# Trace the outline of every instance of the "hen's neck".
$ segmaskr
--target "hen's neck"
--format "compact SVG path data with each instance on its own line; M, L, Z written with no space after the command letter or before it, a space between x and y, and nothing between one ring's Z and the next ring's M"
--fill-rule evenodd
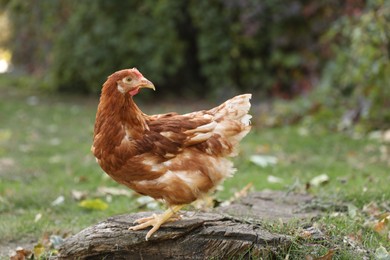
M95 135L99 133L102 134L111 134L110 139L115 137L121 140L112 140L119 142L124 138L133 139L141 137L143 135L144 131L148 129L145 119L145 115L134 102L132 97L128 94L123 94L112 88L103 89L96 118Z

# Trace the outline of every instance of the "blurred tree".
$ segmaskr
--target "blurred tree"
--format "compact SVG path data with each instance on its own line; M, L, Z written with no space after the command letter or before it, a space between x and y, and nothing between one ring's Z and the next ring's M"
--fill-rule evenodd
M197 40L202 73L206 78L210 86L220 86L215 90L219 93L227 93L236 91L267 92L274 95L288 98L311 89L316 80L324 60L327 56L322 51L322 46L319 41L320 36L327 30L332 22L341 12L343 4L336 0L324 1L313 1L295 0L291 1L279 0L266 0L262 1L250 0L214 0L210 1L192 1L190 9L193 21L198 31Z
M328 93L322 97L335 97L331 103L327 102L332 110L341 107L341 111L347 109L339 126L344 129L352 126L358 121L364 130L390 128L390 6L390 2L383 0L368 0L363 8L349 8L347 14L337 20L325 36L324 41L330 42L334 57L326 64L321 82L322 92Z
M162 84L168 87L172 79L184 64L185 60L185 42L178 36L177 25L183 17L179 14L184 2L178 1L128 1L119 3L114 1L100 0L96 1L75 1L72 15L56 43L54 54L55 59L51 70L55 85L61 90L73 90L98 93L106 76L119 69L136 66L146 75L158 84ZM177 86L182 86L182 82Z
M36 0L27 1L21 0L0 0L0 6L3 10L7 10L12 32L6 45L7 49L11 50L12 54L12 62L16 67L29 73L41 75L47 72L48 67L51 63L52 46L56 39L57 34L64 22L64 17L66 17L67 1L61 0L44 1Z
M123 2L103 0L87 1L65 0L0 0L0 4L9 10L13 28L13 37L9 44L14 54L14 64L31 72L46 75L50 72L52 86L58 90L98 93L105 76L118 69L131 66L137 66L160 86L168 89L163 93L208 95L219 94L232 95L232 92L245 91L259 92L288 97L311 88L326 57L322 53L318 39L340 13L338 9L340 5L336 0L309 1L305 0L266 0L262 1L246 0L177 1L173 0L155 1L129 1Z

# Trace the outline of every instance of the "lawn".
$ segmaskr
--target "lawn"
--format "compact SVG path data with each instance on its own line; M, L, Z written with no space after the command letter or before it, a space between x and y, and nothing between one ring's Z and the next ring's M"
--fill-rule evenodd
M145 210L154 205L142 202L138 196L108 178L97 165L90 151L97 98L45 95L29 90L18 90L8 87L0 87L0 243L1 247L43 243L50 237L65 237L113 215ZM249 183L253 184L252 190L270 189L310 193L317 197L318 206L324 209L324 215L314 220L311 224L322 231L330 241L318 241L301 239L301 223L269 224L270 229L288 234L298 238L288 250L279 254L282 260L289 254L289 259L301 259L307 256L318 257L334 249L334 259L360 258L364 255L373 255L381 245L389 251L390 179L389 168L390 146L380 139L329 131L321 125L305 124L273 128L256 127L242 143L240 155L234 159L237 171L234 176L226 181L215 197L221 201L229 198ZM194 107L208 108L204 105L180 106L165 102L160 104L146 104L141 106L147 112L168 112L176 107L183 111L189 111ZM266 156L277 159L276 163L261 167L250 160L253 155ZM79 205L81 201L96 199L108 208L99 211L100 204L91 202L91 207ZM324 181L313 183L314 178L321 175L325 176ZM2 257L9 252L0 252Z

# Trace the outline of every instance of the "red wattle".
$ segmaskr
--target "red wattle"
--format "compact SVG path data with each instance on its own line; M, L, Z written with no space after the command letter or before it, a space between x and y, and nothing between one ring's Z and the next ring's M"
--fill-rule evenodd
M129 91L129 94L132 96L136 95L137 93L138 95L139 89L140 88L137 88L131 91Z

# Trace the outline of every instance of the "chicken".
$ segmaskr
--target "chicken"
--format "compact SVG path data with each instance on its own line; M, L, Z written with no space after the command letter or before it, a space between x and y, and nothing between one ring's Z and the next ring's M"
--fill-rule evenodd
M232 175L235 170L231 161L226 158L236 155L239 142L250 130L250 117L249 112L251 94L239 95L212 109L184 114L170 113L150 116L142 112L133 101L133 97L143 88L155 89L154 85L141 74L137 69L133 68L118 71L111 75L103 85L100 101L97 110L92 151L102 169L116 181L130 188L139 193L167 203L168 208L163 214L137 220L138 225L128 228L133 231L153 226L146 236L146 241L164 222L175 220L175 215L183 206L201 198L211 191L226 178Z

